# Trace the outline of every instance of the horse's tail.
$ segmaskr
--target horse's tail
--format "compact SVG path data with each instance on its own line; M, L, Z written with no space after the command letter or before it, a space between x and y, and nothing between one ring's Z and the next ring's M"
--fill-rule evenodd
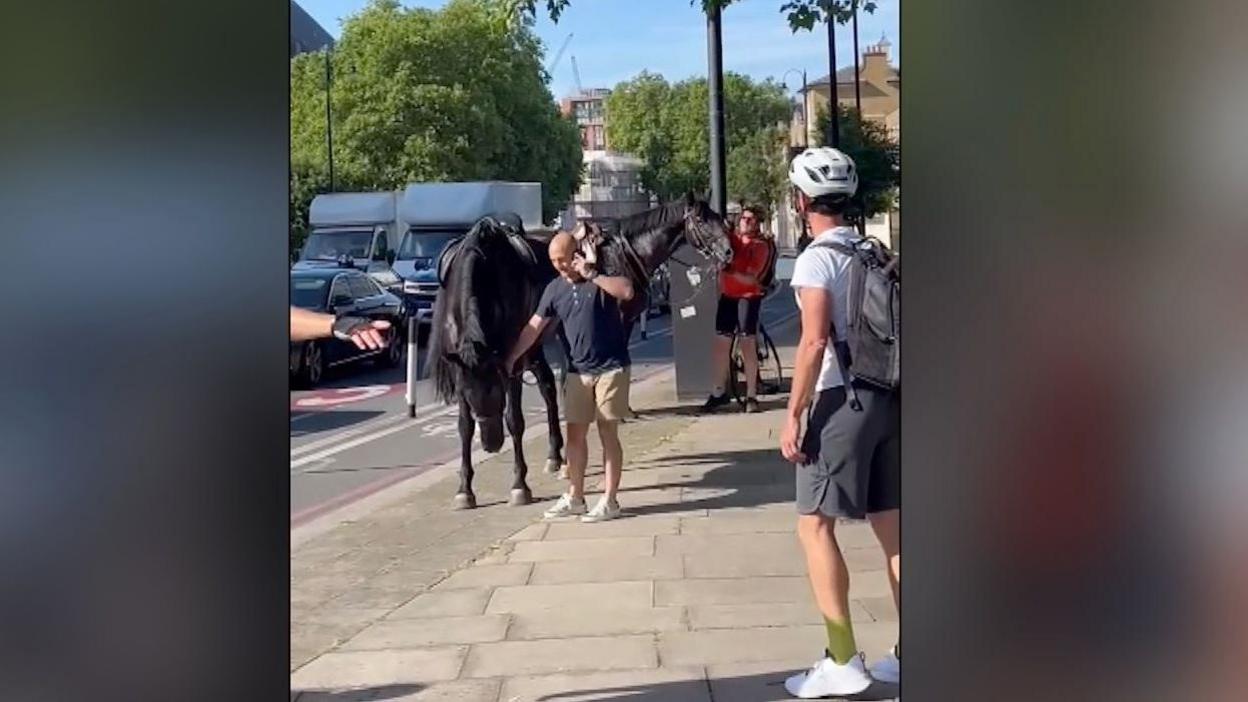
M443 402L449 404L456 402L458 397L458 378L462 368L475 368L485 360L486 339L475 288L475 280L478 256L476 251L467 250L462 252L450 271L435 304L430 343L430 356L436 393ZM453 353L459 363L449 359Z
M447 357L445 353L447 341L449 315L446 295L439 295L435 302L430 334L430 340L427 358L430 366L436 395L445 404L455 403L458 394L457 387L456 367Z

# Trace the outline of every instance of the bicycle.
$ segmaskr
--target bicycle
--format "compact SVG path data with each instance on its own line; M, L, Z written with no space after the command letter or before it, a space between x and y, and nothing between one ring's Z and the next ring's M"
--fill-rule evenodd
M757 387L759 395L774 395L783 392L783 367L776 346L764 326L760 323L756 339L759 373ZM745 367L739 337L734 335L730 351L729 376L728 389L738 404L744 405L746 398Z

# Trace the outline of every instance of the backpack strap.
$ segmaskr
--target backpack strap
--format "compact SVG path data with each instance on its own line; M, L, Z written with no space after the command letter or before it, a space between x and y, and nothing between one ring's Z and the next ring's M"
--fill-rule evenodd
M834 354L850 406L855 411L862 411L863 407L857 393L849 367L852 361L848 342L848 329L846 336L846 341L840 341L836 332L834 315L830 315L829 323L833 350ZM852 246L836 242L814 242L810 246L833 249L855 258L859 252Z

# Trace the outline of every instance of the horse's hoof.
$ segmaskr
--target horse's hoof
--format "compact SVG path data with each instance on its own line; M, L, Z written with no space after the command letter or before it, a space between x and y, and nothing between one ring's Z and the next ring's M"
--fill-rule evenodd
M564 465L560 467L558 478L562 480L568 479L568 466Z
M453 505L454 509L458 510L475 509L477 506L475 495L464 493L455 494Z
M509 504L512 506L524 506L532 503L532 493L526 488L518 488L516 489L512 489Z
M561 469L562 465L561 461L554 459L548 459L545 465L545 473L552 474L559 472Z

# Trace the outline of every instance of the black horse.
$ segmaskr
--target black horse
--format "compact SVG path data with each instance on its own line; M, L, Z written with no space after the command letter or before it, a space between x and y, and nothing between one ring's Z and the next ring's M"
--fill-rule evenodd
M705 202L690 194L683 199L633 215L613 220L600 230L604 241L599 250L599 268L603 274L629 277L638 293L631 301L622 305L621 312L630 328L648 307L649 282L656 269L686 243L708 260L708 275L703 279L715 284L714 272L731 262L732 253L724 219Z
M471 450L475 427L480 426L482 446L489 453L502 448L504 412L515 451L515 479L511 492L511 505L528 504L532 499L522 447L524 420L521 403L522 381L505 370L505 358L536 309L544 288L557 274L549 260L548 243L526 237L515 217L486 217L462 239L447 246L438 264L441 287L432 325L429 356L439 397L446 403L458 403L462 462L456 508L476 507ZM606 229L599 253L599 268L604 274L629 276L640 293L620 310L630 327L647 307L648 282L655 269L688 242L716 268L727 264L732 257L723 219L704 201L690 197L618 220ZM554 376L539 341L521 362L534 373L546 405L549 436L548 472L556 472L562 464L563 437L559 425Z
M465 236L447 246L438 262L441 290L435 307L431 329L429 357L438 396L447 404L458 403L462 458L459 487L454 504L457 509L475 508L476 498L472 488L471 446L475 428L480 427L482 447L491 454L502 449L504 416L514 447L514 477L510 501L513 506L531 503L532 495L526 481L527 467L522 447L525 424L522 403L522 380L509 374L504 366L506 354L535 310L545 285L557 275L546 254L546 244L526 237L517 217L491 216L481 219ZM563 462L563 437L560 429L554 375L540 347L528 356L528 368L534 373L546 405L549 436L548 472L557 471Z

